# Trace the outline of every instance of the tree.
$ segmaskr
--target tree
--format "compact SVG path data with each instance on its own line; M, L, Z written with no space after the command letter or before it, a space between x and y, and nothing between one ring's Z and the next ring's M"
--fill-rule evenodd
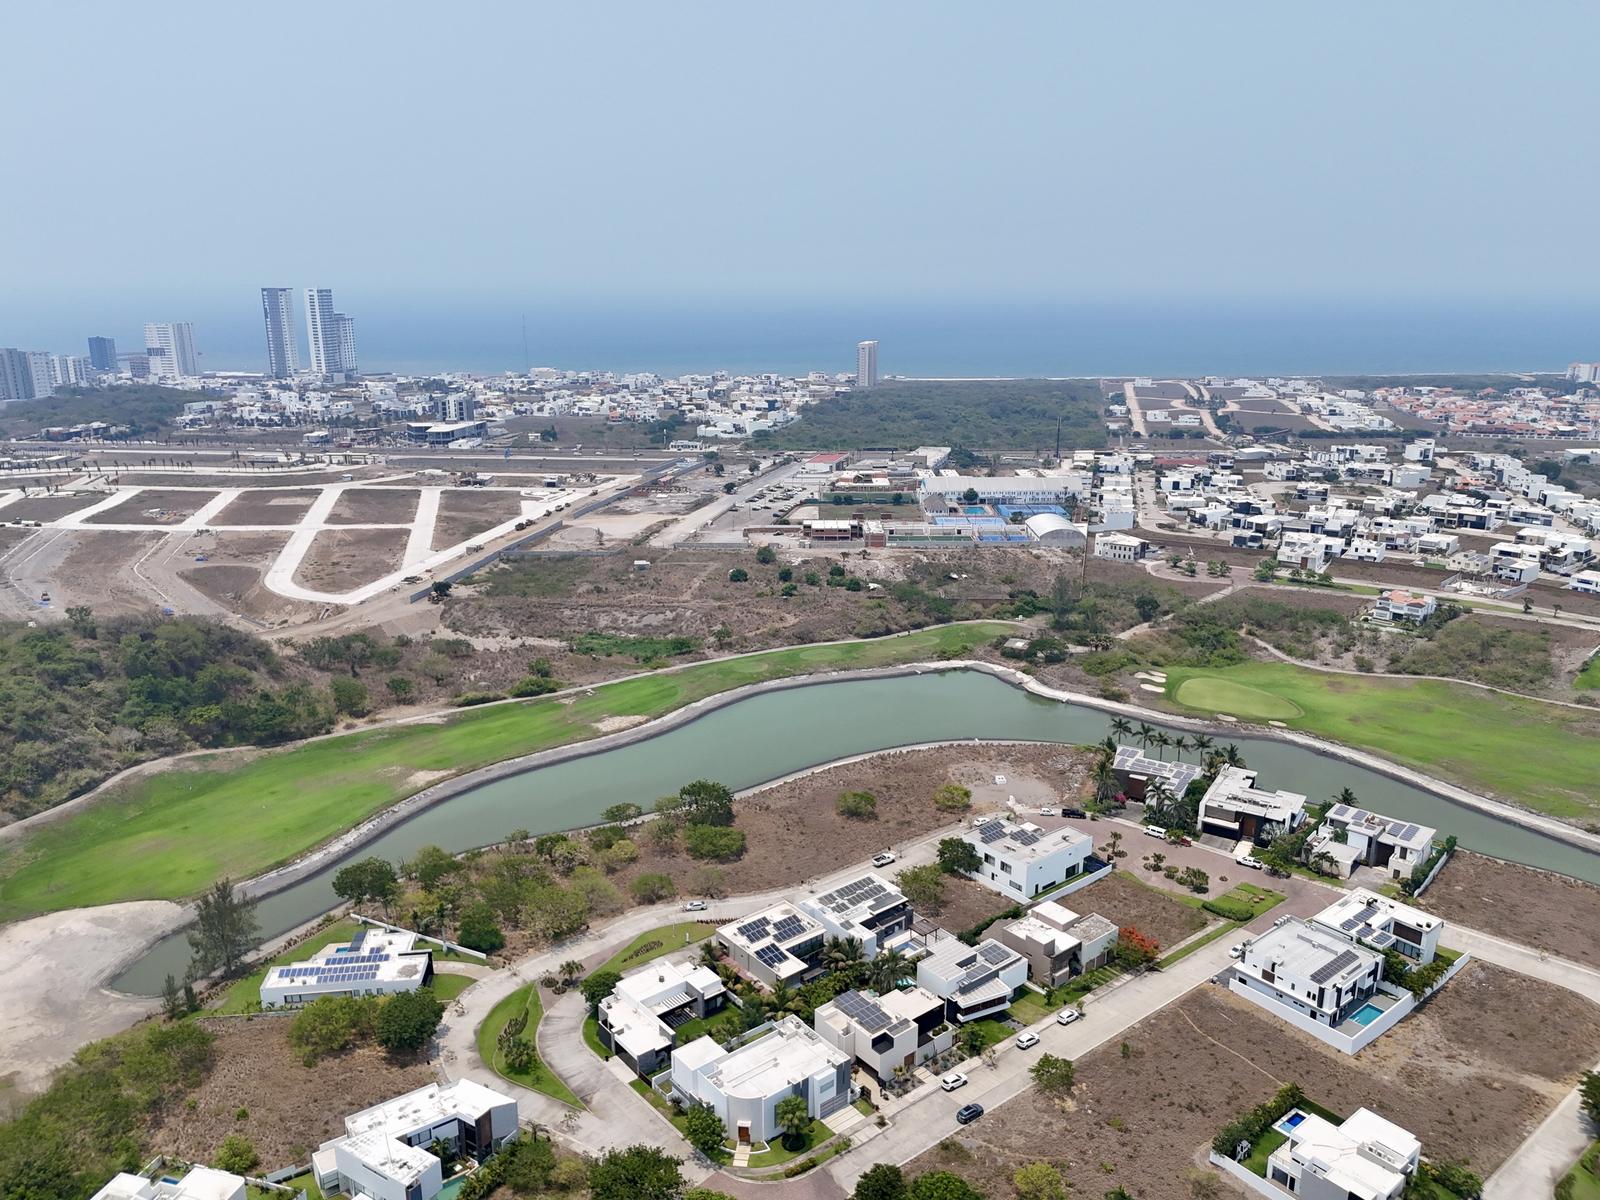
M1113 954L1114 961L1125 970L1139 970L1153 962L1159 953L1159 943L1133 926L1122 926Z
M743 855L746 845L746 835L742 830L712 825L692 824L683 831L685 849L691 857L724 862L737 859Z
M591 1009L597 1009L602 1000L611 995L621 978L620 973L614 970L603 970L591 974L582 982L581 991Z
M708 1104L700 1103L689 1108L684 1117L684 1135L691 1145L703 1155L713 1158L722 1155L727 1134L722 1121Z
M749 573L743 568L732 568L727 575L730 582L741 583L749 581Z
M775 562L777 557L776 552L771 546L763 545L756 550L756 561L761 564L765 565L769 565Z
M175 977L169 973L164 979L162 1006L165 1017L170 1021L178 1019L183 1013L183 1002Z
M877 1163L868 1169L857 1181L852 1200L907 1200L907 1185L902 1171L898 1166L888 1163Z
M869 963L869 981L872 987L880 993L886 993L899 987L910 969L910 962L902 951L896 950L885 950Z
M795 1150L802 1148L803 1139L811 1124L811 1117L805 1097L792 1094L777 1102L774 1109L774 1116L784 1135L783 1141L786 1149Z
M878 800L873 793L866 791L849 791L841 794L836 802L836 811L840 816L867 821L876 817Z
M732 791L726 785L713 781L702 779L684 785L674 796L664 798L656 803L656 812L675 816L684 824L731 826L735 821Z
M955 1173L947 1171L931 1171L916 1177L909 1186L909 1200L985 1200L982 1194Z
M608 822L615 823L629 821L641 815L643 810L640 805L630 802L624 802L608 806L601 814L603 819Z
M1066 1189L1061 1173L1055 1168L1045 1162L1036 1162L1018 1169L1013 1176L1013 1184L1019 1200L1066 1200Z
M431 593L430 598L435 602L441 601L447 597L451 591L452 585L451 581L440 580L433 583L430 590Z
M673 895L675 891L675 887L670 876L664 873L644 873L635 878L629 886L630 892L637 901L647 904L658 902Z
M259 1155L251 1142L237 1134L229 1134L222 1142L212 1158L212 1162L216 1169L237 1174L244 1174L253 1170L260 1162Z
M971 808L971 792L969 788L953 782L948 782L937 789L933 796L934 806L942 811L965 811Z
M1600 1125L1600 1071L1586 1071L1582 1077L1579 1087L1581 1108L1592 1124Z
M414 1054L426 1046L438 1028L444 1013L444 1005L430 988L422 988L414 991L397 993L384 1002L378 1012L375 1029L376 1039L388 1052L395 1054Z
M1112 735L1118 738L1127 738L1133 733L1133 724L1125 718L1118 716L1112 718L1109 724Z
M357 905L369 902L379 902L386 912L399 893L399 881L394 867L386 860L374 856L360 860L345 867L335 874L332 884L333 892L342 899Z
M1070 1092L1075 1083L1075 1067L1071 1061L1045 1052L1037 1058L1030 1069L1030 1074L1036 1086L1048 1094L1059 1096Z
M425 889L433 891L443 879L462 870L462 864L452 855L436 845L426 845L419 848L407 866L407 871Z
M517 1036L504 1040L500 1047L502 1061L508 1071L515 1074L529 1074L538 1063L537 1050L533 1043L525 1037Z
M611 1150L590 1164L588 1178L591 1200L676 1200L683 1191L683 1180L680 1170L680 1160L653 1146L635 1145L618 1150Z
M896 879L901 891L915 907L936 911L942 906L946 887L944 875L939 866L930 864L905 869L898 873Z
M329 682L334 711L340 714L355 716L365 715L371 709L367 687L357 679L341 676L334 676Z
M979 500L979 494L976 489L972 487L968 487L963 494L963 499L966 504L976 504Z
M493 911L486 902L480 901L469 906L463 913L457 932L457 940L462 945L486 954L493 954L505 946L505 936L495 920Z
M863 962L863 947L859 938L851 937L840 938L832 937L825 941L823 949L823 960L832 971L849 971Z
M938 867L947 874L960 875L971 875L981 867L981 858L976 848L962 838L944 838L938 844Z
M216 883L198 902L195 926L188 936L192 955L190 978L199 978L218 971L226 979L239 973L246 953L256 945L259 928L255 914L255 900L236 894L230 879L224 878Z

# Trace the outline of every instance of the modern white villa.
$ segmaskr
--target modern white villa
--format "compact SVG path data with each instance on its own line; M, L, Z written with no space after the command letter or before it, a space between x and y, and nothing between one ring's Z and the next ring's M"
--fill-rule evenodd
M952 1047L956 1028L947 1021L945 1000L924 988L913 986L872 998L858 991L847 991L815 1009L813 1026L823 1039L852 1057L881 1082L893 1076L897 1068L910 1069Z
M1176 759L1170 761L1148 757L1140 747L1119 744L1112 764L1119 786L1128 798L1142 801L1149 786L1160 781L1175 798L1182 798L1189 784L1201 775L1200 765Z
M731 1050L704 1036L672 1051L670 1089L684 1105L707 1104L721 1118L731 1138L742 1144L771 1141L782 1133L774 1112L778 1101L795 1094L804 1098L813 1119L824 1118L849 1103L853 1055L836 1047L794 1015L785 1015L776 1022L756 1028Z
M1392 818L1351 805L1336 802L1324 816L1323 822L1307 841L1307 854L1326 852L1339 867L1342 875L1347 877L1359 866L1384 868L1395 879L1403 878L1430 856L1438 832L1434 828Z
M1437 954L1444 922L1442 918L1364 888L1355 888L1310 919L1318 925L1345 939L1381 951L1396 950L1419 965L1431 963Z
M1305 795L1284 791L1269 791L1257 786L1257 772L1241 767L1223 766L1206 792L1199 807L1198 818L1201 831L1235 840L1248 840L1260 844L1280 834L1291 831L1304 821Z
M152 1180L141 1175L125 1172L117 1174L94 1195L92 1200L246 1200L247 1188L245 1179L239 1175L203 1166L193 1166L179 1177L165 1176Z
M512 1098L464 1078L447 1085L429 1085L346 1117L346 1134L323 1143L312 1155L313 1174L324 1196L342 1194L367 1200L433 1200L444 1186L441 1160L427 1149L436 1142L445 1142L457 1153L482 1161L518 1131L517 1103Z
M1420 1162L1420 1142L1407 1130L1363 1107L1337 1126L1318 1115L1297 1108L1286 1114L1272 1127L1287 1139L1267 1159L1267 1179L1303 1200L1398 1200Z
M980 865L973 878L1013 900L1030 899L1063 883L1084 871L1085 861L1092 852L1092 839L1068 825L1048 832L1031 823L1017 823L1001 816L992 816L975 823L961 837L979 853Z
M347 943L336 943L323 947L307 960L269 968L259 990L262 1008L296 1007L327 996L357 996L384 995L417 990L433 977L432 954L428 949L416 949L416 935L407 931L364 927Z
M917 985L946 1001L946 1016L954 1022L963 1024L1004 1010L1027 981L1028 962L1015 951L993 939L987 939L972 947L952 935L928 938L925 944L928 953L917 962Z
M778 903L756 915L722 925L714 937L740 972L770 987L780 982L796 984L817 968L816 958L828 938L855 939L861 943L862 957L869 961L887 948L908 949L914 940L910 932L913 913L910 903L895 885L876 873L869 872L820 895Z
M677 1029L687 1022L720 1011L727 1003L728 993L718 973L703 964L657 960L622 976L615 989L597 1008L597 1039L639 1075L649 1077L667 1066Z
M1045 901L1033 907L1023 918L991 927L1000 943L1026 959L1029 978L1042 987L1056 986L1083 972L1096 969L1108 961L1117 943L1119 931L1115 924L1100 914L1081 915L1055 901Z

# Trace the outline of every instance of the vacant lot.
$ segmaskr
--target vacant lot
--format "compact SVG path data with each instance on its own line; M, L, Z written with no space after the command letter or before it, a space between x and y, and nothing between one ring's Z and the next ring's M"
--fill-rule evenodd
M1156 940L1163 949L1177 944L1203 927L1208 919L1203 912L1156 890L1119 871L1073 894L1065 902L1076 912L1098 912L1121 927L1133 926Z
M218 495L216 491L190 491L171 489L144 489L130 495L128 499L85 519L85 524L176 524L191 516Z
M372 488L351 487L344 490L330 512L328 519L330 524L402 524L410 522L415 514L420 494L417 489L380 487Z
M1202 987L1077 1062L1077 1088L1062 1106L1032 1091L998 1108L911 1164L910 1170L953 1169L990 1197L1010 1195L1015 1169L1040 1159L1058 1165L1080 1196L1099 1195L1117 1185L1142 1198L1187 1196L1183 1181L1222 1124L1241 1111L1268 1098L1282 1083L1297 1082L1313 1100L1342 1115L1364 1105L1405 1124L1434 1159L1465 1159L1484 1177L1497 1167L1570 1088L1580 1071L1600 1056L1600 1028L1594 1008L1572 993L1473 962L1431 1002L1359 1056L1347 1057L1214 986Z
M1600 968L1600 887L1542 870L1504 862L1458 849L1418 902L1421 907L1446 919Z
M738 827L746 832L748 849L742 860L716 866L724 891L734 894L764 890L819 875L832 864L857 860L966 819L967 813L938 810L931 801L935 790L951 780L973 788L976 812L994 808L981 788L993 789L993 775L1005 775L1012 790L1031 783L1055 795L1073 790L1089 768L1086 756L1060 745L966 746L889 752L818 772L758 792L738 804ZM621 887L643 872L670 874L681 894L698 892L702 865L675 849L663 851L655 847L647 832L640 832L640 860L614 877ZM1010 906L1006 900L981 885L952 881L945 911L934 915L939 924L959 930ZM850 791L868 791L878 798L877 817L868 821L838 816L835 806L840 794ZM827 847L825 859L818 856L818 847Z
M407 543L409 531L403 528L389 529L325 530L317 534L295 574L295 579L303 585L335 593L348 591L386 575L399 567Z
M24 497L0 508L0 521L27 520L49 521L63 517L106 499L106 494L102 492L84 492L51 495L37 494Z
M243 492L211 518L211 524L222 526L249 525L293 525L301 519L320 493L315 489L264 489Z
M475 489L449 489L442 494L431 547L437 551L459 544L494 526L518 517L523 509L518 491Z
M207 540L205 563L195 563L191 558L175 571L181 579L208 597L232 611L261 620L275 620L303 610L305 606L267 589L263 583L264 571L278 556L288 539L288 532L227 532Z
M374 1046L360 1047L307 1068L287 1040L292 1017L208 1018L201 1022L216 1035L215 1064L204 1083L183 1104L175 1105L150 1132L150 1150L197 1162L210 1162L224 1138L234 1132L253 1142L266 1169L305 1163L318 1144L344 1132L344 1116L435 1081L433 1069L425 1062L395 1062Z

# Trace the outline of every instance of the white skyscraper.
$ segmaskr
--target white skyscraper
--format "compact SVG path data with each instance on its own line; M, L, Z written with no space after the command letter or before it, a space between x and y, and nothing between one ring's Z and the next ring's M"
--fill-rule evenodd
M194 345L192 324L188 322L146 322L145 337L146 352L150 360L150 372L153 377L167 379L198 376L199 370Z
M26 355L27 365L31 380L33 398L44 398L53 394L56 384L54 356L45 351L27 351Z
M326 378L342 379L356 372L354 319L334 310L331 289L307 288L305 294L312 371Z
M298 357L293 318L292 288L263 287L261 291L268 350L268 374L274 378L289 378L298 370Z
M875 339L858 343L858 360L856 376L857 387L870 388L876 386L878 379L878 363L877 359L878 343Z

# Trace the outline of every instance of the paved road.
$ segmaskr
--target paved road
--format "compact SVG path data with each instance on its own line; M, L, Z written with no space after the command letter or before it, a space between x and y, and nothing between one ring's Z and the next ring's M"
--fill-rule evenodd
M1484 1184L1483 1200L1525 1200L1529 1197L1543 1197L1551 1195L1556 1184L1595 1137L1595 1130L1581 1113L1579 1093L1575 1088L1551 1114Z

